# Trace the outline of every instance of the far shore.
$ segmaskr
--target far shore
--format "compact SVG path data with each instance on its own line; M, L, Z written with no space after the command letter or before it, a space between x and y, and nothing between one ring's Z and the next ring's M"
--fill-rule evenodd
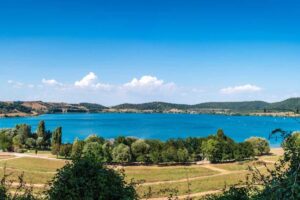
M178 110L175 111L173 110L161 112L157 112L149 110L145 111L133 110L124 110L106 109L108 110L104 110L101 112L77 112L79 113L71 112L67 112L61 113L63 112L57 113L41 113L41 114L34 112L36 113L22 113L24 112L10 113L0 114L0 118L10 118L25 117L29 117L38 116L44 114L67 114L94 113L92 114L101 113L129 113L150 114L190 114L192 115L197 114L199 115L204 114L217 115L238 116L248 116L269 117L286 117L293 118L300 117L300 114L297 114L293 112L269 112L265 113L261 112L253 113L238 113L218 112L193 112Z

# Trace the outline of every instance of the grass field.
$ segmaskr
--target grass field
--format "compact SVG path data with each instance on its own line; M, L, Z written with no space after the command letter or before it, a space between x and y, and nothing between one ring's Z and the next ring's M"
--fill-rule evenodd
M150 166L126 167L124 168L127 180L129 180L133 179L136 181L143 180L146 182L166 181L173 180L183 179L189 177L196 177L207 176L215 174L219 173L218 172L204 167L193 165L191 166L178 166L166 167Z
M157 166L131 166L123 167L126 176L126 180L143 181L137 187L138 192L142 197L144 193L149 193L149 188L151 188L152 197L161 197L168 196L168 192L161 192L165 189L174 189L174 191L178 191L178 195L183 195L223 189L225 185L238 184L240 181L244 181L247 173L248 166L252 166L254 165L265 171L261 163L256 161L247 161L247 162L219 164L191 165L189 166L169 166L165 167ZM55 174L56 170L64 166L68 161L50 158L49 152L44 152L39 155L44 157L42 158L33 157L31 152L24 157L16 157L12 155L0 155L0 175L2 177L4 165L6 168L6 173L11 173L10 180L17 181L17 177L24 172L24 178L27 183L36 184L36 190L40 191L43 185L50 181ZM264 156L259 159L269 161L268 166L273 166L272 162L278 161L279 155L273 155L271 156Z

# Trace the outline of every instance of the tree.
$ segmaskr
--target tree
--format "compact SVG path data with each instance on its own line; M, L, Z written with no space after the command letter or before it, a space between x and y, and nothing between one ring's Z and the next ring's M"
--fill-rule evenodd
M101 200L134 200L138 199L137 195L134 188L132 184L127 184L124 180L124 175L117 172L116 170L108 168L99 163L98 160L92 157L82 157L84 158L77 159L69 163L62 168L58 172L51 182L49 191L47 192L48 200L55 200L59 199L70 200L94 199Z
M36 147L36 140L33 138L27 138L25 142L26 148L27 148L31 149Z
M9 135L9 130L2 130L0 133L0 148L4 151L11 151L12 149L12 138L10 134Z
M72 148L72 144L64 144L60 146L59 155L64 157L67 158L71 157Z
M103 155L103 161L106 162L111 162L112 160L112 147L111 143L107 141L108 142L106 142L102 145Z
M161 155L164 144L164 143L159 140L145 140L145 141L150 147L149 152L149 156L150 162L158 164L156 163L158 163L162 161L162 159Z
M256 168L252 169L252 174L250 174L248 178L245 186L238 185L232 186L228 189L226 189L224 193L219 195L213 195L204 199L209 200L237 200L241 199L246 200L282 200L280 199L289 200L293 200L300 199L300 150L299 141L297 135L294 135L289 132L284 131L280 129L277 129L272 132L271 136L279 134L283 137L283 141L282 145L284 149L284 153L283 157L280 161L276 163L274 168L268 168L267 170L268 174L262 173Z
M177 151L175 147L171 146L167 147L165 147L167 148L163 150L162 153L162 158L163 162L176 162L177 160Z
M39 122L37 130L37 137L39 137L44 138L45 136L46 130L45 126L45 122L43 120Z
M62 129L63 128L60 127L56 128L52 135L51 146L51 150L52 154L57 155L58 155L60 147L62 143Z
M83 148L83 152L82 150L84 156L94 156L92 157L97 158L98 161L102 162L104 161L104 157L102 147L102 145L97 142L88 142L87 144L86 142Z
M252 137L246 140L246 141L251 143L253 147L254 151L254 153L256 156L265 155L263 154L268 154L270 152L270 148L269 143L266 139L259 137Z
M189 158L188 150L186 148L182 148L178 150L177 153L177 157L179 162L187 162Z
M98 142L96 143L103 144L105 142L104 138L98 136L94 134L93 135L89 135L85 140L85 143L94 142Z
M113 161L116 162L122 163L131 161L132 157L131 155L130 148L126 145L121 143L114 147L112 153Z
M148 160L148 155L150 148L150 146L143 140L136 140L136 141L132 143L131 148L134 158L135 156L136 161L141 162L147 162Z
M221 142L213 138L212 138L205 141L203 141L202 146L202 151L206 159L207 158L209 161L214 162L218 162L222 161L222 146Z
M29 137L31 136L31 126L30 126L26 124L18 124L20 125L16 125L16 131L17 135L22 135L25 140Z
M25 137L26 136L19 134L13 137L13 143L14 149L17 149L15 150L22 148L23 146L24 143L25 145Z
M76 158L77 158L81 157L84 145L84 141L82 141L77 138L76 138L73 143L72 148L71 157Z
M253 147L251 143L246 141L247 142L242 142L235 145L234 156L235 160L242 161L240 160L245 160L245 159L254 157L254 151Z

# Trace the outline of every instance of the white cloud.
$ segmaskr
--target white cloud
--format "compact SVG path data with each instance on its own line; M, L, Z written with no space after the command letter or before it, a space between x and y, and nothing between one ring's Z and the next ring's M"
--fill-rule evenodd
M15 88L22 88L24 85L25 84L17 81L9 80L6 82L11 85Z
M140 79L134 78L129 82L124 84L123 87L124 89L128 89L135 90L135 89L139 90L143 90L162 89L173 89L175 88L175 84L171 82L169 83L165 83L164 80L161 80L154 76L144 75L146 76L142 76Z
M54 79L48 79L48 80L44 78L42 79L42 83L46 85L52 86L63 85Z
M102 89L107 90L111 89L112 87L111 85L97 82L98 78L96 74L92 72L90 72L80 80L75 82L74 85L75 87L86 88Z
M164 82L163 80L159 80L157 77L146 75L147 76L143 76L139 79L136 78L132 79L132 81L125 84L124 85L124 86L129 87L154 87L161 86L165 83Z
M247 84L245 85L237 86L224 88L219 91L223 94L234 94L245 93L249 93L258 92L262 90L262 88L255 85Z
M78 87L83 87L81 88L86 87L92 86L94 85L96 80L97 80L97 77L95 73L91 72L90 73L83 77L80 81L76 81L74 85Z

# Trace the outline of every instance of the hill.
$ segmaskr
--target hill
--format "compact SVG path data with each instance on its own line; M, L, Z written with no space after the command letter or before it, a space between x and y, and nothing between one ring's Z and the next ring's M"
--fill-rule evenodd
M47 113L88 113L111 112L134 112L161 113L159 112L168 113L203 113L226 114L268 114L281 112L298 113L300 108L300 98L291 98L280 102L270 103L262 101L229 102L209 102L192 105L184 104L178 104L162 102L153 102L137 104L131 104L127 103L118 105L117 106L107 107L99 104L85 103L74 104L64 103L59 103L36 101L28 101L24 102L20 101L12 102L0 102L0 116L22 116L35 115Z
M107 107L98 104L84 103L77 104L59 103L54 103L38 101L27 101L25 102L19 101L15 102L0 102L0 116L22 116L35 115L49 113L88 113L86 112L94 113L101 112L105 109L107 109Z

